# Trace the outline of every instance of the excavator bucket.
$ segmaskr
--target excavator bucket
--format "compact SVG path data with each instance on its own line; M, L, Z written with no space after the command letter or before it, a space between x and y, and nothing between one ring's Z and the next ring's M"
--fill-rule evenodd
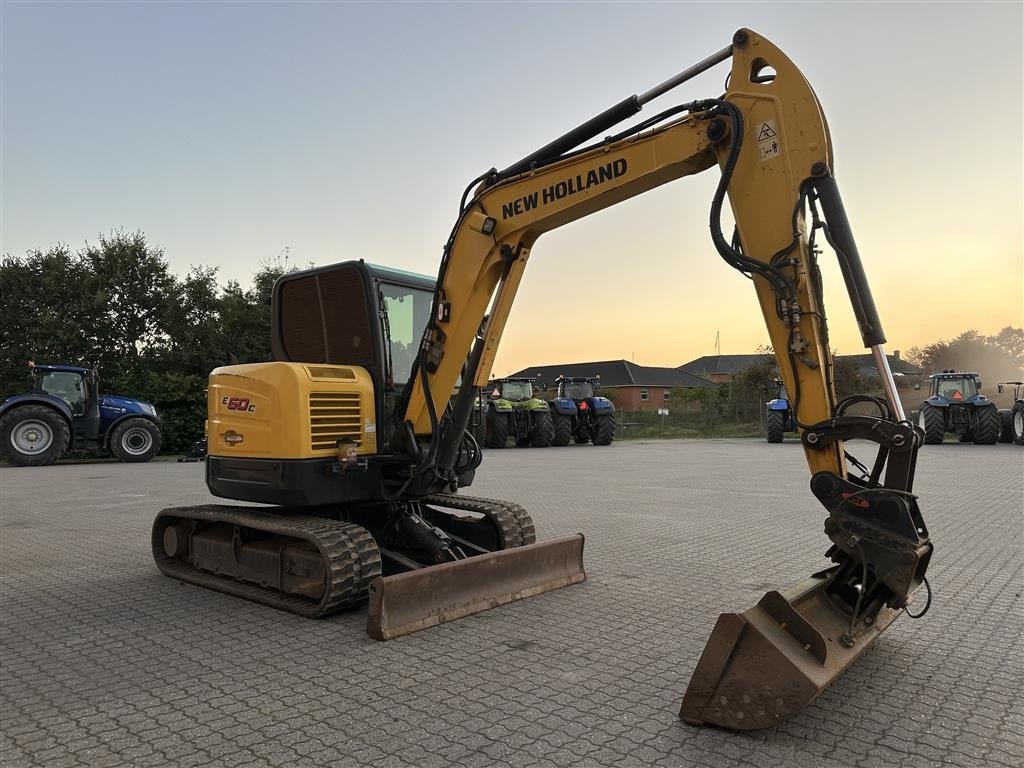
M848 634L851 619L829 602L824 590L828 572L815 575L784 593L769 591L757 605L741 614L727 613L720 616L689 683L682 702L680 718L691 725L711 724L730 729L752 730L776 726L808 705L868 647L902 612L883 607L871 624L851 639Z
M378 640L388 640L518 600L584 581L586 577L583 566L583 534L494 552L444 564L379 578L370 584L367 634Z

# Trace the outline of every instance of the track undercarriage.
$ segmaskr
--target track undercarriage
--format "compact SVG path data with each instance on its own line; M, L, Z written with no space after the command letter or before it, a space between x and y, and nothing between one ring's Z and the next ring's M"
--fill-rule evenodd
M176 579L308 617L318 617L357 606L373 595L367 631L379 639L387 639L464 615L584 580L581 535L537 545L532 517L516 503L438 493L413 500L308 510L210 505L164 509L156 518L152 533L153 556L161 572ZM453 599L451 585L458 584L463 594Z

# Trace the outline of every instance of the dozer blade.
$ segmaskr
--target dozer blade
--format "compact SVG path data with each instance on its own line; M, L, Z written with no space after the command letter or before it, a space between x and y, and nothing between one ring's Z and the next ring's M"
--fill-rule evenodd
M584 581L586 577L582 560L584 536L578 535L499 551L377 579L370 584L367 634L378 640L388 640L518 600Z
M691 725L710 724L736 730L752 730L776 726L808 705L870 645L902 612L883 607L871 625L858 633L849 648L841 639L849 631L850 619L830 603L824 591L827 579L824 574L817 574L784 593L774 591L766 593L756 606L741 614L729 613L720 615L683 697L680 718Z

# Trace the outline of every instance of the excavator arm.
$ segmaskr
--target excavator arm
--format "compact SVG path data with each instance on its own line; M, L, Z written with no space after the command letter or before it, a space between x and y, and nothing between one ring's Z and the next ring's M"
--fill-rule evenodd
M729 46L654 89L624 101L505 170L486 173L471 185L443 254L431 318L424 334L412 380L396 410L415 460L403 491L417 495L455 489L475 388L485 383L534 242L544 233L679 178L718 166L722 174L710 211L711 238L720 256L752 281L793 407L811 477L811 490L829 512L825 524L832 566L785 593L771 592L745 614L722 614L686 692L681 715L686 721L749 729L774 725L809 702L903 611L912 592L923 582L932 547L912 490L914 466L922 434L905 418L884 353L885 339L834 178L831 142L821 106L803 75L779 49L752 30L742 29ZM820 231L835 251L865 346L872 350L887 397L861 396L837 403L815 238ZM722 97L685 103L593 144L578 148L639 111L642 105L727 58L732 60L727 92ZM873 467L848 461L844 440L868 440L878 447ZM736 233L723 233L720 214L727 194L735 221ZM876 415L853 415L851 405L868 404ZM448 399L461 376L459 391L452 408Z
M832 157L827 125L815 95L801 73L781 51L751 31L740 30L737 43L687 71L697 72L731 56L730 89L724 97L685 104L646 122L660 124L643 131L644 122L619 139L552 156L557 150L595 130L601 131L633 110L678 84L678 78L641 96L634 96L566 137L505 171L486 174L471 200L464 204L442 259L432 321L424 337L420 371L400 413L421 437L434 439L437 426L430 413L441 414L460 375L467 390L485 383L532 247L539 235L672 181L719 165L723 174L710 216L713 242L728 262L752 277L788 390L800 393L798 418L803 425L820 422L834 414L830 361L815 256L810 252L805 208L814 181L831 181ZM811 469L843 472L841 445L807 452ZM718 222L726 191L733 208L740 244L725 239ZM871 305L862 279L854 306ZM882 336L872 306L864 322Z

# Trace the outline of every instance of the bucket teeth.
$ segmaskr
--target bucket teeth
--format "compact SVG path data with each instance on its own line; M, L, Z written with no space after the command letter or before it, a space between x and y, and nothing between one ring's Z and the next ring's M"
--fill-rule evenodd
M828 581L825 575L816 575L784 593L770 591L752 608L741 614L727 613L720 616L697 665L683 699L679 717L691 725L709 724L731 729L752 730L776 726L811 703L836 677L840 675L901 612L882 607L875 618L851 638L849 632L850 619L828 600L824 589Z

